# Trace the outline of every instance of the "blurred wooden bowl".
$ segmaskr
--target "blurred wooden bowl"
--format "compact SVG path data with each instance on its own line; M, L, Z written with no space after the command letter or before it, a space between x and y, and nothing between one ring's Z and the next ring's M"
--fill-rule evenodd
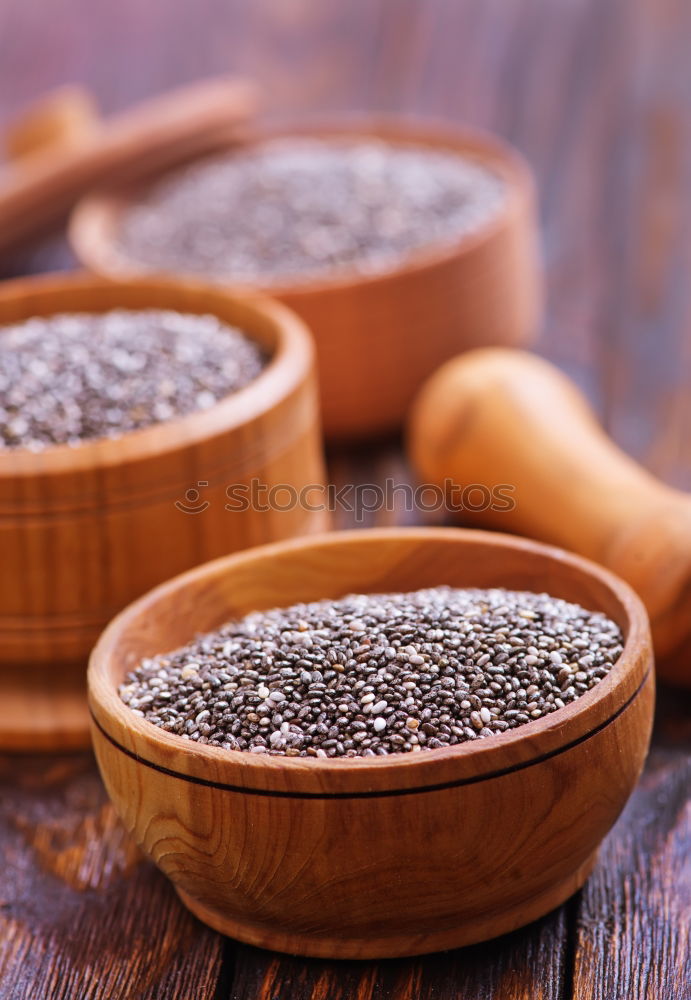
M276 128L249 125L236 135L238 143L254 143L294 135L341 141L372 137L396 144L447 150L482 163L504 180L508 191L502 210L479 230L443 247L432 245L410 255L401 265L374 276L347 275L288 284L273 283L262 288L295 310L311 329L316 339L324 428L330 438L355 438L388 432L400 425L417 388L439 365L462 350L483 345L524 345L530 343L538 331L542 305L541 277L538 262L533 184L529 169L518 153L493 136L427 123L377 118L366 120L324 122ZM118 248L116 237L122 214L146 193L152 174L127 186L104 188L79 203L68 229L73 250L84 265L101 276L126 277L142 273L142 266Z
M507 932L548 912L581 886L595 863L598 845L620 813L640 774L650 738L654 696L651 643L645 610L628 585L593 563L538 543L485 532L427 528L346 532L273 545L206 564L160 587L131 606L110 624L92 654L88 674L95 752L110 798L137 843L172 881L184 904L214 929L254 945L321 957L362 958L408 955L461 946ZM625 651L606 678L578 700L542 719L484 740L441 749L386 757L325 760L254 755L185 741L134 715L119 698L117 686L142 657L170 650L247 611L359 592L404 591L438 584L541 590L609 614L625 634Z
M9 282L0 288L0 325L63 311L99 312L115 308L158 308L214 315L243 329L270 353L270 361L255 382L209 409L110 440L87 441L79 447L55 446L37 454L23 448L0 452L0 747L38 749L83 745L89 741L84 677L87 656L108 619L129 602L158 583L202 561L249 546L324 528L326 514L296 505L286 511L227 510L226 486L245 486L254 479L296 488L324 482L311 340L301 321L278 303L240 297L201 283L148 279L119 284L91 277L63 275Z

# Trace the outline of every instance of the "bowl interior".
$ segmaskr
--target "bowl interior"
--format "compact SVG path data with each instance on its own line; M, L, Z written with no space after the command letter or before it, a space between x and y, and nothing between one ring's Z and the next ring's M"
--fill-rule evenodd
M157 588L131 606L112 622L93 651L88 674L89 700L96 730L130 756L177 774L252 788L286 787L309 794L325 787L345 794L367 790L382 772L388 787L409 787L496 772L507 765L542 760L589 737L615 719L644 687L653 661L646 610L630 588L604 569L565 552L524 539L474 530L422 528L341 532L266 546L208 563ZM164 731L131 712L118 697L118 685L143 657L169 651L245 612L359 592L407 591L442 584L453 586L502 587L546 592L608 614L622 627L626 647L614 667L595 687L559 711L488 739L412 754L396 754L385 757L329 760L259 755L191 743Z
M172 650L197 636L247 612L326 598L337 598L353 592L376 593L413 590L440 585L487 588L496 587L542 592L606 613L620 626L627 641L635 630L640 607L627 587L594 565L529 541L484 532L455 529L421 529L384 531L341 532L313 540L300 540L262 548L207 564L162 586L132 606L113 624L107 651L107 672L114 687L141 658Z
M21 448L0 453L0 476L35 475L82 467L116 465L122 462L124 446L130 459L154 457L174 448L212 436L218 429L245 423L271 407L300 379L311 363L311 343L302 322L281 304L255 296L230 294L220 287L193 280L147 277L116 281L83 275L53 275L46 278L22 279L6 283L0 291L0 324L11 324L36 316L48 316L62 312L99 313L119 308L135 310L158 309L213 315L231 326L236 326L259 345L268 359L263 371L247 386L219 401L212 407L128 433L119 438L86 440L77 448L56 444L37 454Z
M484 164L506 183L506 196L504 208L479 228L455 241L421 247L407 255L400 263L371 275L362 275L347 270L290 281L252 282L253 287L263 288L278 296L301 291L318 290L376 281L411 267L424 266L471 248L502 224L531 188L530 171L519 154L495 137L478 131L466 131L425 122L400 121L393 118L298 123L274 127L248 128L239 133L233 146L263 143L286 137L318 138L346 144L361 139L377 139L401 146L427 147L433 149L454 152ZM128 255L117 243L121 217L131 204L145 197L147 188L155 181L185 165L179 163L165 172L150 172L103 188L88 196L74 209L69 228L70 240L77 255L84 264L99 273L127 276L146 271L146 266ZM204 157L222 152L229 144L215 144L204 153ZM197 154L186 162L202 158Z
M221 292L216 288L204 286L202 282L176 282L144 278L121 283L74 275L54 276L48 278L20 279L4 284L0 292L0 324L9 325L35 316L46 317L62 312L82 312L96 314L116 309L142 310L153 309L168 309L192 313L211 312L227 323L241 328L271 356L278 346L278 333L275 325L250 302Z

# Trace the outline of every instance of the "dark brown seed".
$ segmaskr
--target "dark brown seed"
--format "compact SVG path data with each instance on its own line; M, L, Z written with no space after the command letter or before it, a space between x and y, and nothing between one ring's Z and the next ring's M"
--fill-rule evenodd
M144 269L194 272L256 283L295 282L337 272L378 273L396 265L419 248L453 242L485 225L500 208L506 195L503 180L483 166L456 153L368 140L341 142L286 138L198 161L155 182L125 216L118 237L121 250Z
M325 755L331 757L414 752L486 738L559 710L604 677L622 651L620 628L605 616L543 594L493 590L457 590L441 587L407 594L365 595L253 613L175 652L143 661L120 688L122 700L146 719L184 738L227 748L296 756ZM581 680L565 689L558 682L563 670L578 663ZM517 655L500 663L500 674L494 672L508 638ZM308 661L303 650L296 656L295 636L310 641ZM351 651L366 644L371 648L367 659L352 658ZM428 633L443 634L432 650L424 649ZM339 673L332 669L335 653L345 669ZM583 666L583 648L588 648L592 666ZM536 664L525 669L525 655L535 657Z
M76 446L87 439L110 438L212 406L223 397L242 388L259 374L266 361L255 343L237 329L225 325L214 316L186 314L159 310L115 310L99 314L78 313L36 317L0 328L0 448L21 448L39 451L55 443Z

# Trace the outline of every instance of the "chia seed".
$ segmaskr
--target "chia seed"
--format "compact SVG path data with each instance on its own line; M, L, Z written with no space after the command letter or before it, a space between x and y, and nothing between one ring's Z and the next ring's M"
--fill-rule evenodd
M174 652L143 660L120 687L120 697L136 714L181 738L224 748L263 754L336 758L383 755L435 749L488 738L563 709L605 677L623 650L620 628L604 614L543 594L495 589L486 590L440 587L404 594L360 595L252 613ZM590 662L583 664L585 648Z
M20 447L39 452L50 445L63 444L74 446L93 438L111 438L196 411L207 409L225 396L244 387L259 374L265 362L258 346L244 334L210 315L196 315L156 310L131 311L122 309L101 313L65 313L33 318L12 325L0 326L0 450Z
M505 183L479 162L452 152L367 140L344 142L294 138L277 140L195 162L150 185L142 199L125 213L118 237L120 250L146 270L182 271L260 284L301 281L346 273L376 274L401 264L411 253L426 247L451 244L480 229L497 213L505 199Z

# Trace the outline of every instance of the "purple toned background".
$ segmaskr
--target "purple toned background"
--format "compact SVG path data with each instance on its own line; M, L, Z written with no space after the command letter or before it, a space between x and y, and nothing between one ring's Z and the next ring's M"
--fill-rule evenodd
M691 109L691 3L681 0L0 0L0 126L46 89L67 81L89 85L107 114L138 99L201 76L230 71L251 75L264 86L267 112L279 114L316 110L374 109L442 116L495 129L520 146L537 171L550 304L540 349L580 382L617 441L660 476L682 487L691 487ZM691 715L689 697L662 691L653 751L640 787L604 846L597 869L580 895L539 923L486 945L417 960L360 964L317 962L276 956L226 941L187 916L164 879L140 857L113 816L89 755L28 759L0 757L0 997L6 1000L156 998L175 1000L568 1000L685 1000L689 997L691 886L688 860ZM330 473L337 484L409 477L398 442L376 449L332 453ZM63 244L57 240L1 264L4 275L71 264ZM401 511L369 517L369 523L401 523Z

